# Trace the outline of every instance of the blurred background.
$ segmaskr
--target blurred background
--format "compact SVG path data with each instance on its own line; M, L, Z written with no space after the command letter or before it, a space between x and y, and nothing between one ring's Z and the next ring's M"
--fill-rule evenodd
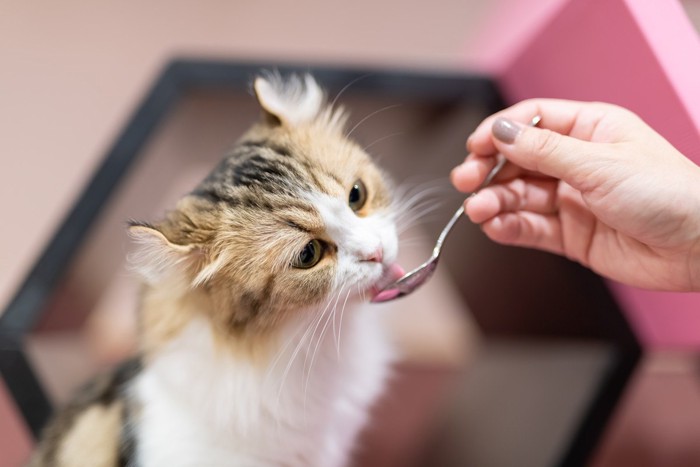
M0 233L0 310L4 309L151 84L174 57L298 64L303 67L325 66L416 71L439 76L490 75L567 1L449 0L411 4L392 0L377 2L158 1L130 5L115 1L40 3L0 0L0 202L4 228ZM605 358L606 347L585 319L550 316L557 306L577 311L575 302L586 304L584 294L597 286L588 275L553 258L491 248L474 227L462 226L462 242L425 294L386 307L387 319L405 357L394 387L379 407L356 465L416 465L415 448L439 465L552 465ZM132 351L136 287L122 266L128 247L121 229L126 218L154 218L196 182L257 116L253 98L243 90L191 92L180 102L143 151L138 167L121 183L116 201L109 204L52 301L38 333L28 339L28 351L52 402L60 404L81 381ZM400 108L383 112L358 128L357 135L402 184L435 188L441 206L406 235L402 261L410 267L425 258L437 231L461 198L449 189L448 170L463 159L465 137L491 109L482 100L462 101L451 106L404 96L396 97L364 92L351 87L343 99L356 122L380 108L400 104ZM700 466L700 382L695 354L676 349L648 352L629 384L591 464L597 466ZM512 300L529 297L529 306L549 310L513 324L512 303L480 295L477 264L490 264L494 257L501 261L491 277L505 276L514 289L528 265L537 264L543 271L538 287L556 280L589 284L575 292L561 287L552 303L542 303L519 288ZM19 465L32 447L31 435L0 380L0 467ZM681 3L696 28L700 22L700 1L688 0ZM527 461L515 462L507 450L531 453ZM547 325L566 320L564 339ZM519 405L503 405L513 393L521 398ZM492 392L510 386L503 399L494 398ZM470 258L474 266L465 266L460 258Z

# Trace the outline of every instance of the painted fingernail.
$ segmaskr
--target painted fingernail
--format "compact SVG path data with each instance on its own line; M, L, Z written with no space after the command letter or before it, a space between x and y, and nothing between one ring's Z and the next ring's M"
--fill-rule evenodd
M492 133L495 138L507 144L512 144L522 129L522 125L505 118L501 117L494 121L492 128Z

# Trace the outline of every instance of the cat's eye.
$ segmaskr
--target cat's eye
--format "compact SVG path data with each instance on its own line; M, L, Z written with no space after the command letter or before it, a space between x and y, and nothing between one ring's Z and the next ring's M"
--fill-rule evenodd
M367 190L364 184L361 180L357 180L353 185L350 191L348 199L348 203L351 209L356 212L360 210L365 205L367 198Z
M322 242L316 239L314 239L308 243L293 262L291 266L301 269L308 269L314 267L322 259L324 248Z

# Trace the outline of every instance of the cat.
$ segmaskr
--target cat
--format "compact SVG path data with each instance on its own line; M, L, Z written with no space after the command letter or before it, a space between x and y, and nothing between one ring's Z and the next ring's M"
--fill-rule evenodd
M143 282L138 356L89 384L49 423L30 463L31 467L63 466L279 466L330 467L348 465L359 432L368 421L370 406L383 391L394 353L382 329L379 311L363 303L404 272L395 262L398 250L396 218L387 176L372 162L366 152L344 135L345 110L327 104L325 94L310 74L285 77L272 73L258 76L252 85L263 115L204 180L157 223L132 222L129 233L138 246L130 260Z

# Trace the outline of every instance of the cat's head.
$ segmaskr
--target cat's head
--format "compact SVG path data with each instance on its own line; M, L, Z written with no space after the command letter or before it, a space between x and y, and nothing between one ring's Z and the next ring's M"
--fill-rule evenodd
M135 262L148 283L202 292L208 297L219 324L236 328L266 328L295 313L353 297L370 296L380 284L398 275L395 264L398 242L386 177L374 164L362 148L344 136L345 114L325 104L324 93L310 76L293 76L285 81L275 74L255 79L255 93L263 111L263 120L248 131L224 159L194 191L182 199L163 221L153 224L134 224L129 231L141 246Z

